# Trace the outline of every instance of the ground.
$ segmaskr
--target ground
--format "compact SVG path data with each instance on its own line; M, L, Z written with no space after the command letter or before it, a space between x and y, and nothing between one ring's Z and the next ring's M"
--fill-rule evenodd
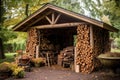
M75 73L75 72L68 69L60 69L62 70L58 69L53 68L55 67L50 68L46 67L42 67L40 68L34 68L32 72L26 72L26 74L24 78L20 79L14 79L17 80L120 80L120 75L118 74L114 74L110 72L100 71L94 72L90 74ZM9 80L11 80L10 78Z

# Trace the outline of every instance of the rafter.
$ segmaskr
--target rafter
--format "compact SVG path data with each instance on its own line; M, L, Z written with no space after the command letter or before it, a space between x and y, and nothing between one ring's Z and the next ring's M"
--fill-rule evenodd
M29 28L29 27L33 25L45 17L45 16L50 14L52 12L49 12L47 13L40 18L37 19L33 21L33 22L23 29L23 31L24 31Z

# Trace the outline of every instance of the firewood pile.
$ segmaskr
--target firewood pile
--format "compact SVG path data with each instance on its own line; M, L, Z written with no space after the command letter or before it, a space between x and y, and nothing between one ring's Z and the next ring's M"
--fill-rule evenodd
M70 63L72 63L74 60L74 47L72 46L64 48L61 52L60 50L60 55L58 55L58 64L61 65L62 65L63 60L64 61Z
M77 56L76 59L76 65L77 63L80 67L80 72L87 73L91 73L95 68L99 68L101 64L100 63L98 59L96 58L99 54L104 53L108 51L110 51L109 37L108 33L109 35L108 31L101 29L102 28L93 27L93 33L92 37L93 36L94 45L92 48L90 41L90 27L84 24L82 24L78 26L77 29L77 36L76 51Z
M46 38L42 37L41 39L40 50L53 50L54 49L54 45Z
M94 67L93 57L94 57L93 51L91 46L90 45L90 27L87 26L87 25L81 24L83 25L79 25L77 28L77 37L76 50L77 54L76 52L77 55L76 60L76 64L80 65L80 72L85 73L89 73L93 71Z
M109 36L109 32L105 30L99 28L95 28L94 26L93 30L94 34L93 33L94 45L94 51L93 52L95 57L94 56L95 65L94 63L95 68L99 68L101 64L99 60L95 58L98 57L97 56L103 53L109 52L110 51L110 47Z
M38 43L38 36L37 29L30 29L28 32L28 38L26 48L26 53L30 53L28 54L33 57L35 56L36 48L36 47Z

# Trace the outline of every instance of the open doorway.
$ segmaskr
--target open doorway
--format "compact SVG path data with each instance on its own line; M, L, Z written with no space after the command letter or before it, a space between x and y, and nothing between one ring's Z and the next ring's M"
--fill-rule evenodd
M75 41L75 36L77 33L76 31L76 27L71 27L67 28L61 28L57 29L59 28L53 29L45 29L39 30L40 32L39 38L40 46L40 55L38 56L42 57L46 57L47 63L46 61L46 65L50 66L53 65L58 65L64 68L71 68L73 71L74 61L74 51L75 43L76 39Z

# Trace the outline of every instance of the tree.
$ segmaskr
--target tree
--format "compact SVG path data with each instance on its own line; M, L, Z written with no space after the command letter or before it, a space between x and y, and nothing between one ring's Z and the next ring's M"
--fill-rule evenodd
M3 6L2 2L3 4L2 0L0 0L0 32L2 29L2 25L4 18L3 19L4 10ZM5 58L3 50L3 44L1 36L0 39L0 59L1 59ZM0 35L1 35L1 34L0 33Z
M16 47L14 48L13 49L14 52L16 49L21 49L25 48L24 46L26 39L26 33L13 32L11 28L19 22L28 16L39 8L45 3L51 1L49 0L35 0L37 1L31 0L1 0L3 3L3 5L0 13L1 17L0 16L1 20L0 18L1 22L2 20L1 25L2 23L0 34L0 38L2 38L4 42L4 47L7 47L4 49L8 49L6 48L10 45L9 44L13 47ZM3 14L1 13L2 11L3 13Z
M80 6L80 2L77 0L54 0L50 2L53 4L59 6L71 11L83 14L84 13L84 9L83 9L81 4Z
M109 17L111 24L120 30L120 0L109 0L107 1L103 0L103 4L104 2L103 6L106 7L105 12L104 10L105 15L109 15ZM118 37L120 37L120 32L117 33L119 34L113 33L111 33L111 36L115 38ZM112 5L112 6L111 7L111 5Z

